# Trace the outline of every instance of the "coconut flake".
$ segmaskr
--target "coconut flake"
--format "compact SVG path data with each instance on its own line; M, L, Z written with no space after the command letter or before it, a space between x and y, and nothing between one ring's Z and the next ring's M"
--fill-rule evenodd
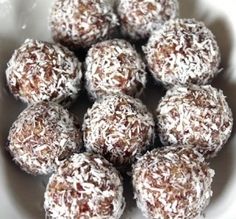
M57 172L50 177L46 190L45 195L44 207L48 218L57 219L71 218L112 219L119 219L124 211L125 205L125 200L123 196L123 191L122 178L116 169L107 161L102 157L98 155L87 153L83 153L79 154L75 154L68 159L62 162L59 167Z
M8 138L9 143L7 148L15 161L22 169L28 173L36 175L39 174L48 174L54 171L61 159L64 159L74 152L79 151L82 145L81 142L81 133L78 128L78 124L68 111L55 103L50 103L42 102L30 106L21 113L11 127Z
M80 89L81 77L82 77L81 64L73 53L66 48L59 45L49 43L30 39L27 39L20 48L16 50L8 63L8 67L6 71L6 77L9 88L15 97L18 98L27 103L33 103L48 100L60 103L67 104L76 98Z
M87 112L84 118L84 122L82 127L84 143L87 150L101 154L117 166L126 166L144 151L146 150L149 145L154 141L154 121L152 116L148 111L146 107L142 104L140 100L124 95L119 95L109 96L105 96L97 101Z
M147 218L156 218L160 219L169 218L175 218L192 219L198 217L203 211L209 203L210 197L212 196L211 185L214 172L204 160L203 156L193 147L185 145L186 146L170 146L158 149L148 152L133 165L132 180L137 204Z
M113 11L112 4L111 4L104 0L55 0L51 10L49 19L50 27L53 37L55 41L60 43L73 49L77 49L81 47L88 47L93 44L99 41L108 37L113 32L115 27L119 24L116 16Z
M196 145L201 153L208 157L214 157L217 153L227 141L231 134L233 123L232 111L229 107L223 92L209 85L197 86L199 85L192 85L188 87L182 87L176 86L167 91L166 95L161 100L156 110L158 133L161 140L164 145L189 144Z
M176 18L178 16L179 6L177 0L119 0L118 9L117 9L120 20L121 25L121 29L124 35L127 35L136 40L141 39L147 38L153 31L159 29L167 20Z
M176 20L171 20L165 23L160 30L154 31L147 44L143 49L145 54L149 69L156 80L162 82L167 88L174 85L197 84L208 84L216 76L219 71L220 57L220 52L215 37L209 29L205 25L203 22L196 21L195 19L174 19Z
M119 39L113 39L96 44L91 47L88 53L86 60L86 70L85 74L86 82L86 87L88 91L93 98L97 98L101 96L106 94L119 93L124 93L132 96L136 96L140 95L146 83L146 77L145 66L141 58L129 42Z

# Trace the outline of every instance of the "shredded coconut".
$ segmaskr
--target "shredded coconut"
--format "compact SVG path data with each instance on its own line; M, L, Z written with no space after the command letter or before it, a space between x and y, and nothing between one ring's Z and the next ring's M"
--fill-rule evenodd
M86 60L86 70L85 74L86 82L86 86L88 91L93 98L96 98L106 94L119 93L124 93L132 96L136 96L140 95L146 83L146 78L145 65L139 55L131 45L130 43L124 40L118 39L113 39L96 44L91 47L88 53Z
M156 110L158 133L161 140L164 145L188 144L195 145L199 148L199 151L207 157L212 157L216 155L229 138L232 130L233 122L232 112L227 103L222 91L215 88L209 85L197 86L196 84L188 87L182 87L176 86L167 91L166 95L161 100Z
M160 30L153 32L147 44L143 49L145 54L149 69L156 80L162 82L166 87L170 87L174 85L197 84L208 84L216 76L219 71L218 68L221 60L219 48L212 32L207 28L203 22L196 21L195 19L177 19L166 22Z
M59 45L39 41L30 39L27 39L20 48L16 50L8 63L8 67L6 71L7 82L10 90L16 98L18 98L27 103L33 103L43 101L52 101L64 104L68 104L77 97L80 87L82 74L81 69L81 64L73 53L66 48Z
M63 161L59 167L57 172L50 177L49 182L46 189L45 196L44 206L47 218L56 219L74 218L93 219L119 219L124 211L125 205L125 201L123 195L123 186L121 177L116 169L107 161L102 157L98 155L87 153L82 153L80 154L75 154L67 160Z
M115 27L119 24L116 16L113 11L112 4L111 4L104 0L55 0L51 10L49 21L52 34L55 41L76 50L81 47L88 47L93 44L99 41L108 37L113 32Z
M141 39L147 38L153 31L159 29L167 20L176 18L178 14L179 9L178 0L119 0L118 7L117 11L120 19L121 27L123 34L127 35L136 40Z
M203 156L195 149L191 146L184 145L186 146L169 146L148 152L136 162L136 163L133 167L133 171L132 175L133 179L133 185L138 206L147 218L163 219L167 218L180 219L193 219L200 215L209 203L212 193L211 189L212 179L214 175L214 171L210 169L208 165L204 160Z
M132 162L137 155L146 150L149 144L153 143L154 137L154 123L152 115L147 110L146 106L143 105L140 100L124 95L115 95L113 96L105 96L97 101L87 112L84 118L84 122L82 127L84 143L87 150L96 152L104 156L118 167L126 166Z
M69 114L69 112L56 103L42 102L30 106L22 112L12 126L9 133L8 140L9 141L8 148L9 151L13 157L13 159L22 169L28 173L36 175L39 174L48 174L54 171L58 163L62 160L66 158L75 151L79 151L81 147L82 135L78 126L78 122Z

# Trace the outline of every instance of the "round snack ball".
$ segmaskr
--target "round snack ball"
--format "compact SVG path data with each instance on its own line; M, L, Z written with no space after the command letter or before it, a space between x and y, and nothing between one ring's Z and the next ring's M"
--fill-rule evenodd
M95 44L91 47L88 53L86 60L86 70L85 74L86 82L86 86L89 93L93 98L97 98L107 94L122 93L133 96L138 96L142 91L145 86L146 82L146 78L145 65L139 55L129 42L119 39L114 39Z
M149 37L152 31L159 29L163 24L165 22L171 19L174 19L178 15L179 7L177 0L119 0L118 7L117 11L119 16L121 25L121 29L124 35L128 35L131 38L135 40L145 39Z
M54 170L60 161L66 158L73 153L80 150L82 143L82 135L77 122L74 117L71 116L68 111L58 104L50 102L40 102L26 108L18 117L11 127L8 138L8 149L14 160L23 170L30 174L48 174L54 171Z
M125 205L125 200L123 196L123 190L122 179L118 172L109 162L99 155L87 153L73 154L68 160L64 160L59 167L57 172L50 177L46 190L45 195L44 207L46 212L46 217L54 219L74 218L95 219L101 218L106 219L119 219L124 211Z
M227 141L230 136L232 130L233 122L232 112L227 103L222 91L215 88L209 85L203 85L201 86L195 85L187 87L182 87L176 86L167 91L166 95L161 100L156 110L157 116L157 125L159 137L164 145L170 145L187 144L196 145L201 153L207 157L214 157L217 153Z
M84 118L84 122L82 127L84 143L85 147L88 151L92 151L101 154L119 168L125 168L139 155L146 150L149 144L153 143L154 135L154 121L152 116L148 111L146 107L142 104L140 100L124 95L115 95L113 96L105 96L94 103L92 107L87 112Z
M211 189L212 179L214 175L214 171L210 169L208 165L204 160L203 156L199 154L197 150L190 146L167 146L169 147L159 148L147 153L137 161L133 168L132 174L134 191L137 204L147 218L159 219L170 218L193 219L200 215L209 203L212 193Z
M203 22L196 21L195 19L177 19L166 22L160 30L153 32L147 44L143 49L145 54L149 69L156 80L162 82L165 87L171 87L174 85L197 84L201 85L209 83L216 75L219 71L218 69L220 62L220 52L215 37L209 29L205 25Z
M53 38L57 42L68 47L73 50L76 50L82 48L86 48L99 41L105 38L109 37L110 34L113 33L115 28L118 24L118 20L116 16L113 11L112 5L109 1L103 0L55 0L50 13L49 23Z
M8 67L6 71L6 77L9 88L15 97L20 99L25 102L30 104L46 100L60 103L67 104L77 97L80 87L82 74L81 69L81 64L73 53L66 48L55 44L29 39L27 39L20 48L16 50L8 63Z

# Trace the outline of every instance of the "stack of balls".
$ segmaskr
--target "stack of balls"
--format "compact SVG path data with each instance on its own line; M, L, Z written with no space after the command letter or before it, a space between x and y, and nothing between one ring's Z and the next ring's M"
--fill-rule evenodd
M117 4L104 0L55 0L50 13L49 24L55 44L37 40L27 39L14 53L8 64L6 76L9 89L15 97L28 104L27 108L20 114L10 129L7 148L16 163L26 172L33 175L51 174L46 190L44 206L47 218L57 219L68 218L88 218L119 219L122 215L125 208L122 173L126 173L132 167L131 173L134 195L138 206L147 218L156 219L174 218L193 219L201 215L208 204L212 195L211 186L214 174L206 160L217 155L230 136L233 123L232 113L221 90L214 88L209 84L219 71L220 59L220 51L214 36L204 23L191 19L178 19L178 0L119 0ZM153 116L139 98L145 88L147 79L147 68L154 78L167 89L165 96L161 99ZM79 126L78 119L65 108L75 101L83 84L82 77L89 97L94 103L84 116L83 124ZM87 51L83 68L75 53L82 49ZM131 44L141 40L147 41L142 54ZM155 136L159 136L163 147L155 145ZM83 146L86 151L81 153Z

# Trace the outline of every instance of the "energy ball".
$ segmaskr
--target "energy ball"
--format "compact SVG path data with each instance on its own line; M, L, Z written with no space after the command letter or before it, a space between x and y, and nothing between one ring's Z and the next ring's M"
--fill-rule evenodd
M58 164L64 159L65 159L73 153L79 151L82 145L82 135L77 122L75 118L70 115L68 111L64 109L58 104L50 102L41 102L30 106L21 113L11 127L8 138L8 149L14 160L21 168L23 170L30 174L36 175L40 174L48 174L54 171Z
M198 147L199 151L208 158L216 156L217 153L227 141L230 136L232 130L233 122L232 112L227 103L222 91L215 88L209 85L203 85L201 86L193 85L188 87L182 87L176 86L167 91L166 95L161 100L156 110L158 134L163 144L167 145L190 144Z
M109 37L109 35L113 33L115 28L118 24L118 20L116 16L113 11L112 5L109 1L103 0L55 0L50 13L49 24L52 34L54 40L68 47L73 50L77 50L81 48L86 48L97 42Z
M170 218L193 219L201 215L201 214L208 204L212 195L211 186L214 172L204 160L203 156L195 149L189 146L169 146L148 152L142 157L137 162L133 167L132 179L136 201L138 206L147 218L159 219Z
M138 96L142 91L145 86L146 82L146 78L145 65L139 55L129 42L119 39L114 39L95 44L89 49L88 54L86 60L86 73L85 71L86 85L87 89L90 95L95 99L104 95L109 94L118 93L122 93L133 96Z
M98 155L87 153L82 153L80 154L75 154L67 160L63 161L59 167L57 172L50 177L49 182L46 189L45 196L44 206L47 218L56 219L72 218L95 219L101 218L106 219L119 219L124 211L125 205L125 201L123 195L123 189L122 180L117 170L106 160L102 157Z
M128 35L131 39L136 40L144 39L148 38L153 31L158 29L162 26L164 22L177 17L179 9L178 0L119 0L118 7L117 9L121 25L121 29L124 35Z
M149 70L150 70L154 78L168 88L177 85L197 84L201 85L209 83L216 76L219 71L218 69L220 62L220 52L215 37L209 29L208 29L203 22L196 21L195 19L177 19L166 22L160 30L153 32L147 44L143 49L145 54Z
M8 67L6 71L6 77L9 88L15 97L20 99L24 102L31 104L36 102L45 101L51 101L63 104L68 104L77 97L80 87L82 74L81 69L81 64L73 53L66 48L55 44L29 39L27 39L20 48L16 50L8 63Z
M102 155L116 166L122 170L125 170L133 160L148 148L149 144L153 143L154 135L154 123L152 115L148 111L146 107L142 104L140 100L124 95L116 95L112 96L105 96L94 103L92 107L87 112L84 118L84 122L82 127L84 143L86 149Z

